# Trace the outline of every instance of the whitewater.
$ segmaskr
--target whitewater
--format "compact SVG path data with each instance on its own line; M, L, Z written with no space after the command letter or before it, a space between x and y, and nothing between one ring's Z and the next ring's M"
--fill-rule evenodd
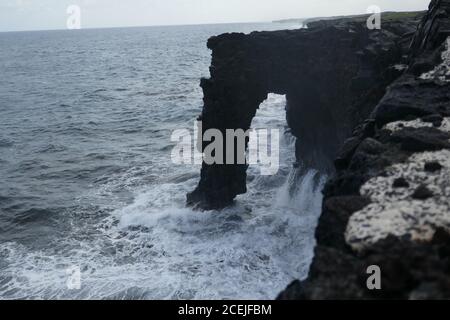
M196 165L176 165L171 162L171 151L175 144L169 140L173 130L192 127L201 109L202 92L198 86L200 77L207 76L210 56L205 44L209 36L229 31L271 30L278 26L253 24L103 30L87 30L80 33L53 32L0 34L0 57L4 62L0 90L0 108L2 131L0 138L0 172L4 180L0 190L0 299L274 299L292 280L306 278L313 255L315 230L322 203L321 191L327 177L296 164L294 148L295 141L287 128L284 96L272 95L260 106L251 128L281 129L280 168L275 176L261 176L257 165L249 167L247 194L239 196L233 206L219 211L201 212L185 207L186 194L194 189L199 179L200 166ZM82 284L80 290L69 290L67 286L67 268L80 267Z

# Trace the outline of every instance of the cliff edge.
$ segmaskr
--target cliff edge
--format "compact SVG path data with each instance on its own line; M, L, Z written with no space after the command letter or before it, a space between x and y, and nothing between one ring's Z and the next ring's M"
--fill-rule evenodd
M316 233L317 244L314 258L307 280L295 281L279 295L279 299L409 299L450 298L450 4L450 0L432 0L426 13L390 14L383 19L381 30L368 30L364 19L352 18L312 22L308 29L244 34L225 34L209 39L208 46L212 51L211 77L200 82L204 93L204 106L200 118L203 122L203 131L214 128L225 134L226 129L249 129L258 108L271 92L286 95L287 122L296 140L296 158L303 168L316 170L332 176L325 188L322 213ZM232 204L236 196L246 192L246 165L203 164L198 187L186 197L188 204L203 209L218 209ZM367 286L370 270L380 270L381 291Z
M367 117L385 93L386 87L401 75L402 69L397 65L405 63L410 44L421 15L408 15L402 19L385 21L381 30L369 30L365 23L346 19L323 25L311 25L309 29L268 32L254 32L248 35L239 33L225 34L209 39L208 46L212 51L212 60L210 70L211 77L200 82L204 93L204 106L200 118L204 132L210 129L219 129L225 138L227 129L239 129L248 130L260 104L272 93L285 95L287 102L286 110L288 123L293 135L297 138L296 153L299 163L327 174L334 173L333 161L343 143L351 134L353 128L363 119ZM246 192L246 165L209 164L203 163L199 185L188 197L188 204L205 209L219 209L232 204L236 196ZM241 150L234 150L235 157L239 158Z
M436 0L431 2L429 10L420 23L409 48L407 65L403 74L388 87L387 91L367 120L356 128L352 137L347 140L335 162L337 171L324 190L323 211L316 234L317 242L314 259L308 278L302 282L296 281L280 294L279 299L450 299L450 78L450 0ZM367 281L371 274L370 266L380 268L381 290L369 290Z

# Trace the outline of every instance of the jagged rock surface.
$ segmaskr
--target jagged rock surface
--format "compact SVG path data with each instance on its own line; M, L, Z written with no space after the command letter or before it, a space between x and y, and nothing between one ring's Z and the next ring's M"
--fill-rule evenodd
M316 234L317 242L316 253L308 278L303 281L295 281L280 295L279 299L450 299L450 293L450 119L450 0L434 0L418 28L410 47L407 70L389 88L367 121L358 127L352 138L345 143L336 162L337 171L333 179L326 185L323 211ZM366 283L369 276L366 271L372 264L381 268L382 290L369 290Z
M269 32L255 32L248 35L232 33L211 38L207 45L212 51L211 78L200 81L204 94L204 105L201 117L204 132L209 129L218 129L224 133L226 129L249 129L259 106L267 97L269 93L285 94L287 101L287 120L293 134L297 138L296 151L297 159L307 167L329 174L334 171L333 161L340 147L360 120L367 118L384 94L387 86L402 74L398 64L406 63L405 56L419 20L418 16L409 16L404 19L385 22L381 30L368 30L365 23L345 19L334 24L327 23L324 27L312 25L310 29ZM201 172L201 180L196 190L188 195L188 204L205 209L222 208L232 203L236 196L246 192L246 165L208 165L204 163Z

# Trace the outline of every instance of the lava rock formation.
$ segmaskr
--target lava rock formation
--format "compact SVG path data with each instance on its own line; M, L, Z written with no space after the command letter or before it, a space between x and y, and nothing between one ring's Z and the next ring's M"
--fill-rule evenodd
M308 29L244 34L226 34L209 39L208 46L212 51L211 78L200 81L204 94L204 105L202 113L203 131L213 128L223 132L227 129L249 129L258 108L269 93L286 94L287 122L297 140L296 155L305 168L312 168L332 176L324 190L323 210L316 233L317 243L314 260L307 280L293 282L278 298L283 299L407 299L450 298L450 62L450 0L432 0L428 12L382 15L382 29L368 30L364 17L311 22ZM246 165L203 165L199 185L188 197L188 204L204 209L218 209L231 204L236 196L246 192ZM382 290L369 290L366 283L368 266L380 266L382 277Z
M323 211L316 234L317 242L314 260L307 279L293 282L285 291L280 294L279 299L450 299L450 291L450 115L450 0L434 0L419 25L408 50L407 67L401 76L391 84L371 115L356 128L353 135L344 145L336 161L337 171L325 188ZM381 269L381 290L369 290L367 286L368 267L376 265Z

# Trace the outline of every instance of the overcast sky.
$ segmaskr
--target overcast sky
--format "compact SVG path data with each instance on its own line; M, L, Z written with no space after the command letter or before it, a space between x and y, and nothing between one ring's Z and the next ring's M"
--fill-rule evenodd
M279 19L364 13L369 6L377 5L384 11L408 11L426 9L430 0L0 0L0 31L61 29L65 28L68 15L66 11L69 5L79 5L81 9L81 25L84 28L163 25L239 22L249 22L270 21Z

